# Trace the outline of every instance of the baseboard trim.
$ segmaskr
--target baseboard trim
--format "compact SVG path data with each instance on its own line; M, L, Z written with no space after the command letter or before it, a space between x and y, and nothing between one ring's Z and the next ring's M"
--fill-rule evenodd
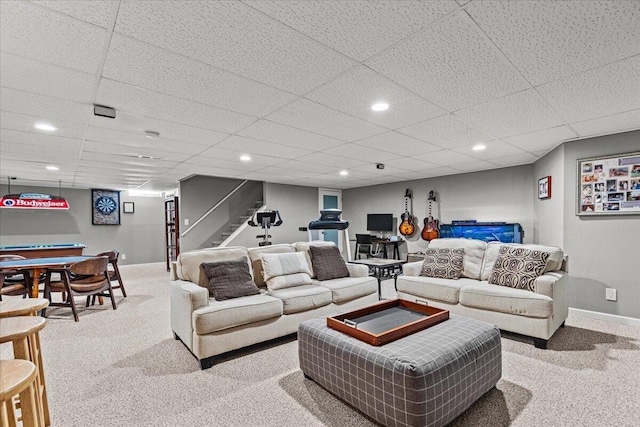
M589 318L611 322L616 323L627 325L636 326L640 327L640 319L624 316L612 314L598 312L574 308L569 308L569 314L581 317Z

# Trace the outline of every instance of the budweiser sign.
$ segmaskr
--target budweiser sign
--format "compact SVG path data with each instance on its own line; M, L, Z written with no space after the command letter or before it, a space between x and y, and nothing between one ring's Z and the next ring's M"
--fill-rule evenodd
M20 194L12 194L3 196L0 200L0 208L10 208L33 209L69 209L69 204L63 197L48 195L50 194L30 193L22 193Z

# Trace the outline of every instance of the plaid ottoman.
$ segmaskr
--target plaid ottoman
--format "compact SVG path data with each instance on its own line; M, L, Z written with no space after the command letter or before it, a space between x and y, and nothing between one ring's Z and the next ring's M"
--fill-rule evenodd
M498 328L491 324L459 316L451 315L450 319L429 328L379 347L372 346L326 326L326 319L318 318L303 322L298 328L299 361L303 373L333 394L381 424L389 426L443 426L451 422L468 408L480 397L495 386L501 376L502 367L500 334Z

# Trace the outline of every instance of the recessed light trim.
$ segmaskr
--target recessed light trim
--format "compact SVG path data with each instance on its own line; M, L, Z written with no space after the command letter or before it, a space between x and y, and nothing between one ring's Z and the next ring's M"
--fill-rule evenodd
M248 155L241 155L240 158L240 160L246 162L251 161L251 157Z
M343 170L338 173L342 176L346 176L350 173L346 170Z
M47 123L38 123L34 125L34 127L40 130L47 131L53 131L57 130L57 128Z
M155 139L160 137L160 133L155 131L150 131L148 130L144 132L146 137L151 139Z
M58 171L59 169L59 167L52 165L48 165L50 166L46 166L46 169L50 171Z
M389 104L384 102L380 102L372 105L371 108L374 111L384 111L388 109L389 108Z
M475 151L480 151L486 149L486 145L482 144L477 144L471 148Z

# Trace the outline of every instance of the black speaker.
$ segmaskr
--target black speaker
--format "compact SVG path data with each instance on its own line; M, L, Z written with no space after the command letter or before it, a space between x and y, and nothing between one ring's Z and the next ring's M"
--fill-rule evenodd
M104 106L94 105L94 115L104 117L111 118L115 118L116 116L116 110L113 108Z

